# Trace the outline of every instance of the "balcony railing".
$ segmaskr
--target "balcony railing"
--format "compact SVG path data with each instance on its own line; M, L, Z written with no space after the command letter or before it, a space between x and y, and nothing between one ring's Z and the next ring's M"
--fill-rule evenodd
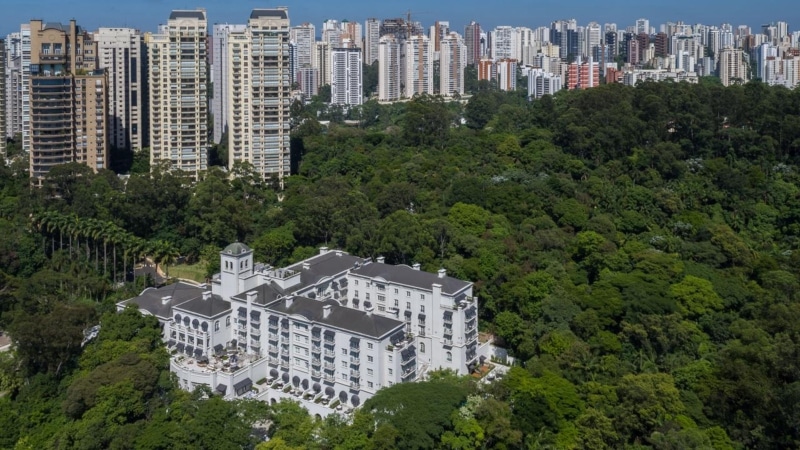
M350 359L350 363L353 365L359 365L360 363L360 358L355 357L351 357Z
M350 384L350 388L356 390L360 390L360 384L357 382L351 382Z

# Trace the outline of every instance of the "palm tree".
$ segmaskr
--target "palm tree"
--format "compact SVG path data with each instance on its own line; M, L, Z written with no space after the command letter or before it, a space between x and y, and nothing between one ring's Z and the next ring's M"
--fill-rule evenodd
M103 275L106 276L107 274L107 246L113 232L112 227L114 223L108 222L102 222L99 224L100 230L100 237L103 241L104 259L104 270Z
M148 244L148 242L140 238L130 234L130 238L129 249L126 245L126 249L130 254L132 258L132 269L135 275L135 265L142 253L146 251Z
M116 283L117 279L117 268L116 263L117 245L123 243L126 234L125 230L115 224L108 222L108 239L112 244L113 262L112 266L113 272L113 282Z
M165 273L165 277L169 278L168 269L168 265L172 263L179 254L178 249L170 242L162 240L153 241L150 247L150 252L156 265L156 274L158 274L158 267L160 263L166 267Z
M68 230L69 220L68 216L60 214L55 214L55 227L59 230L60 244L60 250L63 250L63 234Z
M72 250L73 238L74 236L77 242L77 236L79 232L79 219L77 215L73 213L67 216L65 228L69 237L69 252L72 257Z

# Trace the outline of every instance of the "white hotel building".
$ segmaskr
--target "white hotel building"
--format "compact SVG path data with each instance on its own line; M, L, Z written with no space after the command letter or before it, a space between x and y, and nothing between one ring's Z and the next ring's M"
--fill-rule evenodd
M163 336L172 355L171 366L182 388L189 389L204 385L228 399L246 396L273 402L285 397L298 400L313 414L327 415L337 409L357 407L383 387L419 379L430 370L447 368L464 375L480 363L477 326L477 299L472 295L473 283L449 277L444 270L434 273L422 272L418 266L392 265L322 248L318 255L285 268L275 268L254 262L252 249L235 242L221 252L221 273L214 276L210 285L194 286L180 282L157 289L149 288L137 297L118 303L119 309L135 303L143 313L156 316L163 325Z

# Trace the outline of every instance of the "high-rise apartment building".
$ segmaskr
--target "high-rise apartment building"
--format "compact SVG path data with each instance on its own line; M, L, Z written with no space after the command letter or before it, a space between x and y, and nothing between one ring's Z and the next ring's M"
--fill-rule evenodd
M516 90L517 75L518 61L515 59L503 59L496 61L496 65L498 88L504 91L512 91Z
M365 35L364 38L364 61L366 65L371 65L378 60L379 56L380 29L380 20L376 18L368 18L365 23L364 30Z
M602 44L602 39L603 35L601 27L597 22L591 22L584 28L585 38L585 46L582 53L584 57L594 57L595 54L602 54L598 50Z
M398 100L402 95L401 84L400 43L391 33L380 38L378 49L379 72L378 89L378 96L380 101L391 101Z
M104 71L97 69L97 44L91 35L80 28L73 19L68 25L57 23L46 23L41 20L31 20L29 24L30 36L30 67L29 90L30 131L29 175L38 182L56 165L73 162L85 164L95 170L108 168L109 161L107 133L107 79Z
M568 68L567 85L567 89L571 90L576 89L586 89L599 86L600 75L599 74L599 64L590 60L582 62L579 60L570 64Z
M242 33L232 33L229 49L230 60L228 113L229 133L229 167L239 161L246 161L265 179L270 179L282 184L284 179L290 175L291 165L289 126L291 97L291 83L289 47L290 43L290 23L287 8L256 9L251 12L247 27Z
M18 133L22 133L22 105L21 66L22 58L20 33L16 32L7 35L4 44L4 50L5 56L4 63L5 69L3 73L5 86L5 114L6 134L0 137L1 138L12 138Z
M290 39L295 45L295 73L292 74L293 81L297 81L297 71L302 68L314 66L314 59L316 30L314 25L309 23L305 23L294 27L290 30Z
M228 105L228 76L230 64L228 57L228 50L230 34L244 31L246 24L214 24L212 30L212 44L211 49L213 93L211 104L211 113L213 117L213 142L220 143L227 127Z
M100 28L95 37L98 47L98 56L99 68L105 69L108 78L109 144L117 149L137 152L146 146L144 138L148 137L145 128L146 72L144 70L144 59L146 55L141 34L138 30L127 28Z
M304 67L297 70L297 75L296 80L302 93L308 97L318 95L319 85L319 73L318 69L311 67Z
M6 153L6 139L7 135L6 126L6 89L5 85L6 79L5 74L6 72L5 67L6 63L5 46L5 41L0 38L0 157L4 157Z
M338 105L361 105L363 102L363 75L362 54L359 48L352 47L350 48L336 48L331 51L331 103Z
M150 141L151 148L150 161L152 168L166 161L171 170L181 170L197 179L201 171L207 170L209 145L207 128L208 114L207 89L207 22L205 9L192 10L175 10L171 12L168 23L160 28L160 33L145 37L148 50L149 72Z
M493 60L489 58L484 58L477 61L477 72L478 80L482 80L491 81L495 79L496 75L496 67Z
M528 99L538 99L546 95L553 95L562 88L562 81L560 76L545 71L541 69L531 69L528 74Z
M465 27L464 40L467 50L467 56L466 63L469 65L475 65L481 58L481 37L480 39L481 31L480 24L474 21L473 21Z
M429 36L431 40L434 47L434 51L438 53L441 51L441 42L450 32L450 26L448 21L436 21L431 27Z
M432 46L428 37L423 35L416 35L405 41L405 97L410 98L417 94L433 94L433 67Z
M650 35L650 27L649 20L645 18L641 18L636 21L635 28L635 33L638 34L642 33Z
M444 96L453 96L457 94L460 96L464 94L464 69L466 65L467 49L461 37L458 33L452 32L444 36L440 44L440 80L439 93Z
M313 67L317 69L319 74L319 86L330 85L331 81L330 79L331 71L330 54L331 46L329 42L323 41L319 41L315 43L314 63Z
M514 30L511 26L499 26L490 32L490 42L491 46L490 57L496 61L502 59L516 58L517 52L515 47Z

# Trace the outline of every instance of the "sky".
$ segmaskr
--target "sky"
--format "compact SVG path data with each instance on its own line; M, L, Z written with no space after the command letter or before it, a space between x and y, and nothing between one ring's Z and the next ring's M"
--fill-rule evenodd
M310 21L319 29L325 19L349 20L363 22L366 18L375 17L381 19L405 16L411 10L412 19L428 26L437 20L449 20L452 29L463 33L463 27L471 20L477 20L485 30L501 25L536 27L547 26L554 20L575 18L580 26L592 21L603 23L615 23L621 28L632 24L640 17L648 18L658 32L658 25L667 21L716 25L725 23L750 25L755 33L762 24L781 20L788 22L790 32L800 28L800 10L794 1L780 0L727 0L673 0L669 1L613 0L563 0L536 2L529 0L408 0L401 2L393 0L280 0L276 3L250 0L0 0L0 37L19 29L19 24L38 18L48 21L65 23L74 18L80 26L90 31L102 27L129 27L147 31L155 31L159 23L165 23L172 9L206 8L209 23L245 23L252 9L287 5L292 25Z

